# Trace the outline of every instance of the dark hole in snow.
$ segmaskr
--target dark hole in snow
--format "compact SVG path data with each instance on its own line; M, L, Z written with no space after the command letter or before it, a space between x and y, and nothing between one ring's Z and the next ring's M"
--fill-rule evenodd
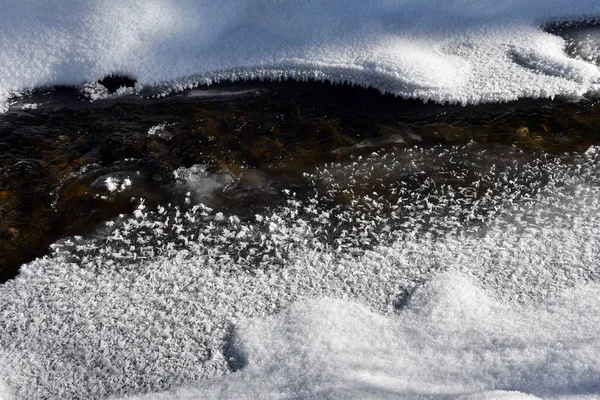
M117 75L109 75L98 81L102 85L111 93L115 92L121 87L133 87L137 81L132 78L127 76Z
M236 337L234 332L230 332L225 336L224 354L226 358L228 366L232 372L236 372L242 369L247 366L248 360L245 354L240 350L239 345L236 341Z

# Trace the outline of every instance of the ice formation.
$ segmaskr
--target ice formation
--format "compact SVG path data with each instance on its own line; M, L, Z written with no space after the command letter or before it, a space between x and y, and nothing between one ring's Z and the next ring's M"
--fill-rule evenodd
M165 130L165 128L170 124L167 124L167 122L156 125L155 125L149 128L148 132L148 136L153 136Z
M561 18L577 18L600 15L600 3L595 0L480 0L460 0L448 2L414 0L396 1L384 0L360 1L334 0L321 2L254 0L171 1L167 0L93 0L74 2L60 0L49 3L38 1L2 0L0 20L0 98L5 110L9 94L41 86L67 84L84 85L84 91L93 99L108 96L95 82L110 74L123 74L137 79L138 85L159 85L165 92L223 80L282 78L326 80L368 86L403 97L444 102L470 103L504 101L525 97L579 96L598 89L600 74L594 56L586 53L574 59L565 55L565 41L541 30L537 24ZM597 54L597 45L587 50ZM133 89L123 88L122 93L131 93Z
M471 144L453 147L411 148L322 166L305 177L315 192L303 197L288 189L284 205L247 219L199 204L151 209L141 204L133 215L112 221L97 235L64 239L53 246L53 254L24 266L19 277L0 286L0 377L18 399L119 398L133 395L151 398L276 398L298 396L340 398L464 398L468 399L591 398L600 394L600 335L600 272L596 266L600 250L600 150L592 148L582 155L532 157L513 149L509 158ZM179 179L202 185L207 177L200 167L178 172Z
M128 177L127 177L121 181L119 178L110 176L104 180L107 189L111 192L121 192L125 190L132 185L132 180Z

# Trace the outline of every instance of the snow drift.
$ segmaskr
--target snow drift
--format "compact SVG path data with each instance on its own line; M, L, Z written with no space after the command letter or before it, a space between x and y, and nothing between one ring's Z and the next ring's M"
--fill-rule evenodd
M92 0L76 2L61 0L55 2L0 0L0 97L6 109L10 95L32 88L54 85L81 85L111 74L122 74L136 78L139 86L157 86L164 92L225 80L283 78L327 80L373 87L398 96L443 102L471 103L505 101L526 97L579 96L598 89L599 69L588 57L569 58L564 51L565 41L542 31L540 23L561 18L577 18L600 15L600 4L593 0L531 0L527 1L507 0L459 0L448 2L412 0L330 1L214 0L197 1L143 0ZM579 46L594 54L599 48L593 46Z

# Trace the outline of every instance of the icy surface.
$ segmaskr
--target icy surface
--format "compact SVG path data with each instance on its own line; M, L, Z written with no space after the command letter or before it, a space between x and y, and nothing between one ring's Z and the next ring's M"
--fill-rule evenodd
M247 220L201 204L150 209L142 203L131 217L118 218L94 236L69 238L54 245L52 255L24 266L19 277L0 286L0 377L19 399L106 398L161 391L187 384L159 398L205 398L214 396L281 397L297 395L329 397L466 396L470 398L580 398L600 395L600 334L600 272L597 261L600 254L600 154L597 148L564 159L547 156L533 157L512 148L509 154L486 152L473 143L458 147L413 148L326 165L305 176L315 193L301 196L288 190L286 204ZM178 180L204 190L221 190L201 167L178 170Z
M213 196L215 192L222 191L234 183L236 179L231 173L225 172L215 172L217 173L208 172L204 166L200 165L195 165L189 168L181 167L174 171L174 175L179 185L188 191L188 197L193 196L199 202L209 205L213 203Z
M138 87L160 84L165 92L227 79L282 78L328 80L369 86L404 97L464 103L503 101L524 97L578 96L597 89L600 73L591 53L598 49L579 46L585 54L575 58L566 57L564 40L543 32L537 25L549 20L600 15L600 3L596 0L459 0L448 2L415 0L327 1L217 0L199 1L139 0L38 1L0 0L0 100L10 93L46 85L66 84L85 85L82 91L93 100L110 96L96 81L110 74L124 74L137 79ZM138 89L122 88L120 93L131 93Z

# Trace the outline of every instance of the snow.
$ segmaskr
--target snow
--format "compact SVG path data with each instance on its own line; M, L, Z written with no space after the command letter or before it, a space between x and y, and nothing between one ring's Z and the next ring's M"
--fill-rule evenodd
M595 0L496 0L459 0L448 2L413 0L394 2L387 0L360 1L334 0L323 2L252 0L171 1L167 0L91 0L76 2L58 0L51 3L36 1L2 0L0 21L0 96L4 109L9 94L37 87L62 84L83 85L83 92L92 100L140 90L155 85L164 93L225 80L294 78L300 80L315 79L369 86L403 97L443 102L468 103L506 101L524 97L579 96L598 89L600 71L594 62L597 46L577 58L566 57L563 40L542 31L538 23L559 18L576 18L600 15L600 4ZM137 79L137 88L123 88L111 96L95 81L111 74L124 74ZM586 44L579 49L586 52Z
M285 204L247 219L196 203L184 208L168 205L151 209L142 203L132 216L114 219L95 235L66 239L54 244L50 255L23 266L19 277L0 286L0 377L19 399L121 398L133 395L155 398L279 398L283 397L374 398L554 398L592 398L600 393L598 354L600 350L600 272L596 266L600 251L600 150L592 146L584 155L532 157L513 148L510 155L484 150L472 143L463 146L414 148L323 165L304 177L315 193L302 199L289 190ZM199 166L178 171L178 181L205 188L208 173ZM345 194L348 202L331 202Z
M11 392L5 384L0 380L0 400L13 400L13 397Z
M597 338L600 315L597 298L600 293L600 285L591 285L568 293L531 308L504 304L493 299L463 275L448 273L439 275L416 290L406 308L398 315L383 316L356 302L331 299L322 299L297 302L275 316L253 319L239 323L234 334L231 353L244 365L243 370L219 379L197 382L166 393L131 397L148 400L214 398L244 399L301 397L346 399L385 398L425 398L534 399L572 391L582 395L600 392L600 365L597 361L600 343Z

